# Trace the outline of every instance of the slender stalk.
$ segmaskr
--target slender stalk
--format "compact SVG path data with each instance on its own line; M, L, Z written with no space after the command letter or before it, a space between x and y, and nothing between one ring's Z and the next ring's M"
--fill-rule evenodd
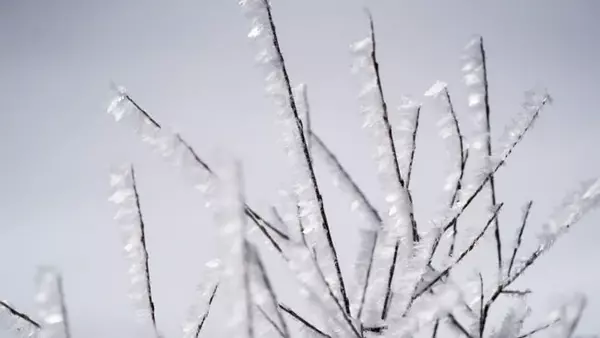
M451 209L457 201L459 192L462 188L462 181L464 177L468 156L468 152L464 148L464 138L462 134L457 116L448 88L444 87L444 92L447 102L450 114L452 118L454 128L458 139L460 160L459 178L458 179L453 192L450 203ZM452 241L449 250L449 256L453 255L455 249L455 245L457 237L457 221L455 220L452 224L452 228L453 232L452 237Z
M155 306L152 294L152 288L150 275L149 260L149 254L147 248L146 238L145 231L145 225L142 214L140 200L136 182L135 173L133 166L132 165L130 169L132 182L132 187L134 194L137 212L138 214L140 234L140 242L142 250L144 254L144 258L145 284L147 292L147 299L153 328L158 338L158 331L156 321Z
M34 320L28 315L24 313L19 311L7 303L7 302L0 300L0 307L2 307L6 309L9 313L9 314L22 320L33 326L37 329L41 329L41 325L36 321Z
M371 54L371 60L373 65L378 93L381 100L382 114L383 122L386 130L392 156L393 156L394 168L396 176L401 188L406 190L409 199L410 207L409 216L412 227L413 239L414 243L420 240L412 206L412 197L401 174L399 164L397 153L393 139L393 130L390 122L387 104L384 96L380 73L380 68L376 52L376 42L374 26L374 22L371 14L367 9L367 14L369 21L371 40L372 45Z
M450 324L456 328L463 334L468 338L474 338L464 326L464 325L461 324L453 314L449 314L448 316Z
M281 309L302 325L310 330L314 333L317 334L322 337L328 338L332 338L332 337L316 327L316 326L312 324L305 319L296 312L287 306L283 304L279 303L279 308Z
M308 146L302 120L300 118L294 97L290 78L288 74L283 54L280 46L276 29L270 5L268 0L263 0L262 2L268 18L268 23L272 38L272 44L280 61L280 69L282 73L289 104L296 123L296 126L302 148L303 157L308 169L311 184L317 201L322 222L322 226L332 255L340 289L340 295L344 304L346 313L350 314L350 305L336 250L330 231L327 215L325 211L323 200L315 173Z
M419 125L419 120L420 116L421 106L418 106L416 110L415 122L413 132L411 137L412 141L411 151L409 159L409 163L406 178L406 189L408 190L411 182L412 172L415 154L416 152L416 142Z
M486 119L486 140L485 144L486 148L486 154L490 159L492 155L491 134L490 112L491 110L489 100L489 86L487 74L487 61L486 54L483 42L483 38L480 38L480 42L479 44L482 61L483 75L484 99L484 103ZM502 254L502 245L498 217L496 217L494 221L494 235L496 243L497 257L499 276L502 276L502 267L503 263ZM489 179L491 204L494 207L497 203L496 198L495 179L494 175L491 175Z
M255 306L263 316L266 319L282 338L284 338L289 337L289 336L285 334L282 330L275 322L266 312L262 307L256 304L255 305Z
M195 337L198 338L201 332L205 322L209 314L211 306L215 297L218 287L219 284L216 284L212 292L208 302L206 311L202 316L202 318L198 324L195 331Z
M538 327L526 333L519 336L517 337L520 338L527 338L537 333L552 327L554 325L560 321L561 320L555 320L551 322Z
M519 229L515 246L510 260L508 269L507 274L507 276L510 276L515 260L518 250L520 247L522 242L522 238L527 222L533 202L534 201L529 201L525 207L524 212L522 218L521 226Z

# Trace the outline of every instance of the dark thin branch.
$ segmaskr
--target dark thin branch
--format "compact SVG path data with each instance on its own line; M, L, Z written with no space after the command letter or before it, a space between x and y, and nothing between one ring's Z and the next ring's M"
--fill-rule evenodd
M437 338L438 331L440 322L440 320L438 317L435 321L434 328L433 326L432 334L431 338Z
M214 287L208 302L206 311L202 316L202 318L196 328L195 333L195 337L198 338L200 334L206 320L210 312L210 309L213 302L218 289L219 284L215 284L215 287Z
M482 62L482 66L484 94L484 104L486 119L486 140L485 144L486 148L486 154L490 159L492 155L491 134L491 127L490 116L491 107L489 101L489 86L487 74L487 61L486 54L483 42L483 38L480 37L480 43L479 43ZM496 244L498 269L500 277L502 274L502 267L503 263L502 256L502 246L498 216L494 222L494 233ZM493 206L497 205L495 183L495 178L493 174L489 180L491 204Z
M470 338L475 338L469 332L457 319L454 315L450 313L448 316L450 324L454 326L456 328L463 334L467 337Z
M391 152L393 157L394 167L395 173L401 188L405 189L408 196L411 207L410 206L409 217L411 222L414 242L418 242L420 240L416 221L414 215L414 211L412 207L412 197L401 174L399 164L397 153L393 139L393 130L389 120L389 114L383 91L380 73L380 68L376 53L376 42L374 26L374 22L370 11L366 10L369 22L371 43L372 43L371 58L373 65L376 81L378 93L381 99L382 119L386 130Z
M532 291L530 290L510 290L506 289L501 291L502 294L520 296L525 296L532 293Z
M532 330L526 333L519 336L517 337L520 338L527 338L539 332L547 329L551 327L560 321L561 320L555 320L551 322L543 325Z
M300 323L313 332L320 335L321 336L327 338L332 338L331 336L325 333L314 325L309 322L293 310L287 306L283 304L279 303L279 308L281 309L289 315L298 322Z
M256 265L263 284L268 293L271 304L276 310L277 318L281 324L281 329L277 324L276 326L284 338L290 337L290 333L286 323L278 307L279 303L274 289L265 267L258 251L253 245L249 245L249 255L253 260Z
M278 57L280 62L279 66L283 76L283 80L287 94L290 107L294 117L302 148L304 157L309 173L311 183L319 208L320 215L322 220L322 225L332 256L340 288L340 295L344 304L346 313L350 314L350 303L347 294L335 246L332 238L327 215L325 211L323 200L318 184L304 131L303 124L299 115L294 97L290 78L288 74L283 54L281 50L275 25L270 5L268 0L263 0L263 4L268 18L269 27L272 39L272 44Z
M128 95L130 94L125 94L124 96L126 100L127 100L132 104L133 104L135 108L143 114L145 118L147 118L150 123L155 127L158 129L162 129L161 125L152 117L140 106Z
M138 216L139 222L140 238L140 242L144 255L144 265L146 289L147 293L147 300L149 305L149 309L152 322L153 328L158 337L158 330L156 322L155 306L152 294L152 290L150 273L149 264L149 254L147 248L146 238L145 231L145 225L141 209L140 199L139 195L133 166L131 166L130 173L131 171L132 187L134 194L135 200Z
M412 144L411 151L409 159L409 163L406 178L406 189L408 190L410 185L415 154L416 152L416 141L418 132L419 124L419 120L420 116L421 106L419 105L416 109L416 111L415 122L411 139L412 139Z
M5 308L11 315L20 319L28 323L33 326L37 329L41 329L41 325L38 322L34 320L28 315L24 313L17 310L6 302L0 300L0 306Z
M282 330L275 322L265 311L264 309L257 304L255 304L255 306L263 316L279 334L280 336L284 338L289 337L289 335L284 334L284 332Z
M483 315L484 309L484 284L483 277L481 273L478 273L479 280L480 284L480 309L479 313L480 319Z
M510 276L514 263L517 253L520 247L522 242L522 238L527 222L533 202L534 201L529 201L525 207L522 218L521 226L518 233L516 242L510 261L507 273L507 276Z
M63 321L63 325L65 334L65 338L71 338L71 332L70 328L68 312L67 310L64 289L63 284L63 280L61 275L57 275L57 290L60 301L60 310Z
M389 268L387 281L386 292L385 296L382 310L381 315L381 319L385 320L387 317L389 309L389 306L391 302L392 292L392 284L395 272L395 269L399 248L400 241L397 241L394 248L394 253L393 257L392 262L395 262Z
M413 242L419 242L420 240L417 224L414 215L412 196L404 180L400 171L398 158L393 136L393 130L389 120L389 115L386 101L384 96L376 50L376 41L374 23L371 13L367 10L366 12L368 17L370 29L370 36L372 45L371 56L371 60L373 64L378 93L381 101L382 115L383 123L386 129L391 153L392 153L395 173L401 189L405 190L410 204L409 217L412 229L412 238ZM395 254L390 264L387 285L382 311L382 319L387 316L389 298L391 297L391 286L393 282L394 272L397 262L397 254ZM395 252L397 252L400 243L399 239L395 245Z
M465 150L464 143L464 137L461 132L459 121L447 87L445 87L444 91L448 106L449 112L452 118L453 124L458 140L460 156L460 163L459 176L452 195L450 203L450 209L454 206L457 201L460 192L462 188L462 181L464 177L468 155L468 150ZM455 245L457 237L457 219L452 224L453 233L452 236L452 241L449 250L449 256L453 255L455 249Z

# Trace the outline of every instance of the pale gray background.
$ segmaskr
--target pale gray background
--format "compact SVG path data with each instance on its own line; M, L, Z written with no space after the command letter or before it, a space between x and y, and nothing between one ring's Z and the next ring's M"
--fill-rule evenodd
M137 164L142 201L147 220L159 325L168 336L177 336L204 261L210 259L215 248L210 214L202 208L203 199L182 180L178 172L146 149L126 126L116 125L104 111L110 98L109 81L120 83L163 124L176 127L210 160L216 148L230 150L244 161L249 199L263 211L276 197L286 178L272 104L264 97L262 75L253 64L254 50L246 37L249 25L234 1L15 1L0 1L0 266L0 297L33 314L33 278L37 265L52 264L63 270L74 337L132 337L137 333L126 294L127 278L118 229L112 220L114 209L107 201L109 166L129 160ZM531 197L537 202L532 219L537 226L568 191L580 181L600 174L597 145L600 140L598 106L600 3L592 1L537 1L494 2L368 2L377 24L384 84L391 106L397 106L401 94L420 95L437 79L449 82L460 108L467 99L460 78L460 52L473 34L483 34L487 46L496 136L510 116L518 111L523 91L535 86L546 86L556 100L499 176L499 182L511 182L500 189L500 200L507 202L506 237L511 238L520 206ZM316 127L371 195L377 193L367 140L360 128L356 79L350 75L349 44L367 33L362 1L275 1L274 11L294 82L308 82ZM597 316L600 311L600 293L598 213L586 218L525 276L523 285L536 286L532 305L544 315L554 296L582 290L591 297L582 332L598 332ZM417 155L415 185L418 217L427 220L442 178L440 157ZM333 193L327 202L334 214L333 234L341 242L356 225ZM439 148L433 127L432 110L423 109L425 128L420 149ZM339 245L345 268L351 264L354 246L345 242ZM333 191L326 181L325 194Z

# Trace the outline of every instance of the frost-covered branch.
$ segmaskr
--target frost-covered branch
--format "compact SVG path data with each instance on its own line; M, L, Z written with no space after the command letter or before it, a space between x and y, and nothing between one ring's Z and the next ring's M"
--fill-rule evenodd
M37 292L35 297L41 322L41 333L44 338L70 338L71 336L65 299L61 275L55 270L49 267L40 267L36 275Z
M518 251L521 245L522 241L522 237L528 220L532 205L533 205L533 201L529 201L525 206L523 210L522 222L517 234L513 252L510 259L509 266L507 272L507 276L510 276L515 260Z
M318 262L330 281L329 275L335 275L338 291L336 296L342 300L346 312L350 314L350 305L336 250L331 233L327 216L311 158L304 127L293 91L293 87L286 66L273 17L269 0L244 0L240 3L252 21L253 26L248 36L256 41L263 50L259 56L260 62L267 73L267 91L271 96L279 109L278 116L283 128L284 141L296 180L296 190L302 210L301 214L310 237L323 260Z
M469 95L468 103L473 112L476 130L469 148L482 152L484 163L484 168L488 167L486 163L492 156L491 131L490 116L491 108L489 100L489 87L486 52L483 43L483 37L478 37L468 44L466 48L467 49L466 62L463 68L465 83L470 87L471 91ZM502 259L502 247L499 224L499 220L497 217L494 222L494 235L496 246L497 261L499 274L501 277L503 260ZM496 198L495 179L493 174L489 178L489 204L493 206L497 204Z
M443 108L443 113L437 124L439 129L439 133L447 148L451 170L446 183L445 190L452 191L448 203L448 207L452 209L458 201L459 195L462 190L468 156L468 151L465 147L464 137L461 131L460 125L456 111L446 83L438 81L425 93L425 97L442 98ZM452 240L449 249L449 256L453 255L458 234L457 223L457 219L450 224L452 231ZM433 252L435 253L439 244L439 239L435 244Z
M38 333L41 328L40 324L25 313L18 310L7 302L0 300L0 325L7 330L27 337L31 337Z
M125 243L124 250L129 263L129 269L131 285L130 294L139 317L143 319L148 318L157 337L160 337L156 325L155 306L152 294L152 286L150 274L149 257L146 240L146 227L144 222L136 180L133 166L115 170L111 175L110 182L113 192L109 200L119 207L114 218L120 225Z

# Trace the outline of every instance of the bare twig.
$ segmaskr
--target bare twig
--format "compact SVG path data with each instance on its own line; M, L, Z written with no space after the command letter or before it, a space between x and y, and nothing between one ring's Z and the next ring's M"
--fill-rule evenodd
M145 232L145 225L141 209L140 199L137 187L134 169L132 165L130 169L131 179L131 184L134 194L135 201L139 222L138 224L140 232L140 243L143 253L144 262L143 260L145 275L145 284L150 314L153 328L158 337L158 331L156 323L155 306L152 294L152 289L149 265L149 255L147 247Z
M448 109L451 116L458 141L460 157L460 163L459 176L452 195L450 203L450 207L452 208L456 202L461 189L462 189L462 181L464 177L466 165L468 157L468 151L465 151L464 146L464 138L461 132L459 121L447 87L445 87L444 91L448 106ZM454 252L457 235L457 219L452 224L453 233L452 236L452 241L449 250L449 256L451 256Z
M289 315L294 319L300 323L305 327L309 329L314 333L326 338L332 338L332 337L316 327L316 326L312 324L305 319L296 312L287 306L283 304L279 303L279 308L281 309Z
M484 103L486 119L486 131L485 129L486 140L485 145L486 154L490 159L492 155L491 135L490 112L491 108L489 102L489 87L487 71L487 60L483 42L483 38L480 38L479 44L482 64L482 79L484 90ZM494 234L496 243L497 257L499 276L502 276L502 267L503 263L502 256L502 245L499 224L499 219L497 216L494 221ZM489 179L491 204L493 207L497 203L496 199L495 178L492 174Z
M449 323L456 328L463 334L468 338L474 338L472 334L460 323L454 315L450 313L449 315L448 313Z
M509 265L507 272L507 276L510 276L514 263L517 253L520 247L522 242L522 238L527 222L533 202L534 201L529 201L525 206L522 218L521 226L518 232L515 246L510 260Z
M279 61L279 69L283 76L283 81L287 95L289 104L294 118L302 149L304 160L307 166L313 191L319 207L319 213L322 221L322 225L332 257L340 287L340 295L342 299L346 313L350 314L350 305L335 246L332 238L327 215L325 211L323 200L314 170L302 121L299 115L294 97L290 78L288 74L284 57L279 42L277 32L272 13L271 7L268 0L262 0L262 4L267 15L269 28L272 38L271 42Z
M215 297L218 287L219 284L215 284L215 285L208 301L207 306L206 312L202 315L202 317L195 330L195 332L194 337L198 338L201 332L205 322L209 314L211 306Z
M0 307L2 307L6 309L9 313L11 315L20 319L33 326L37 329L40 329L41 327L39 323L31 318L31 317L23 312L21 312L16 309L7 303L7 302L0 300Z
M558 319L538 327L526 333L519 336L517 337L520 338L526 338L531 336L537 333L550 328L561 320L558 320Z
M371 54L371 60L373 64L378 93L381 101L382 115L382 119L386 130L392 157L393 155L394 168L400 187L406 190L411 205L409 213L409 216L412 227L413 241L418 243L419 239L419 235L412 205L412 197L401 174L399 164L397 153L393 139L393 131L389 119L389 115L386 101L384 96L380 73L379 63L377 58L376 49L376 39L373 19L370 11L366 10L366 13L368 17L370 29L370 36L372 45Z
M286 335L273 319L272 319L260 305L256 304L255 305L255 306L263 316L271 325L278 333L282 338L290 337L288 336L290 335Z
M416 109L415 123L414 126L412 136L411 149L408 168L406 176L406 189L408 190L410 185L415 154L416 152L416 142L419 125L419 120L420 116L421 106L419 105Z

